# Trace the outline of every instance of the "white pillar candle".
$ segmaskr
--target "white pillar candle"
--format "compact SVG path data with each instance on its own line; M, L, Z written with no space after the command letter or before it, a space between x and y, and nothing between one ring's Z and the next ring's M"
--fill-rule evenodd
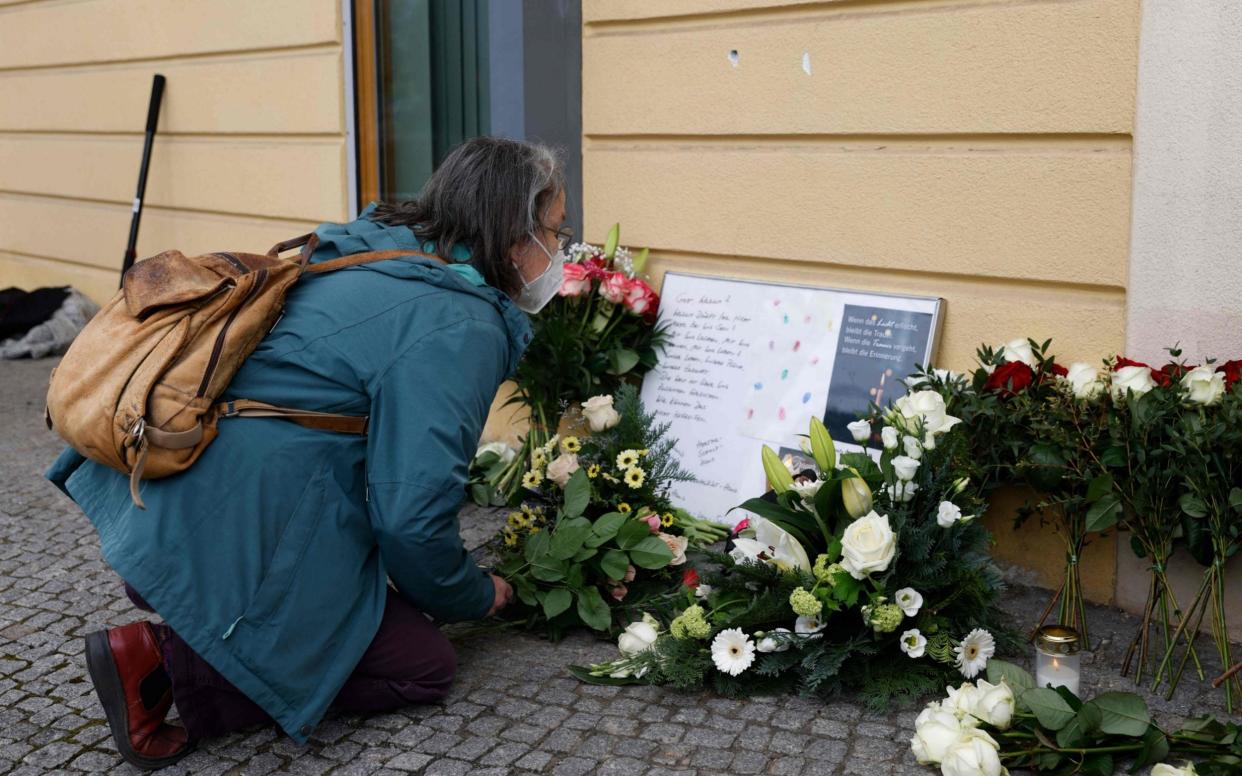
M1041 649L1037 651L1036 672L1036 685L1041 688L1050 686L1054 688L1063 686L1076 696L1080 693L1080 658L1078 654L1049 654Z

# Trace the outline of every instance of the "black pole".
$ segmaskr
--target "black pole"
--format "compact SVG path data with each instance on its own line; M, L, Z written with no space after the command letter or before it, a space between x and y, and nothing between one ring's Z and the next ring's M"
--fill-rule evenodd
M153 79L145 131L145 139L136 196L133 202L132 217L127 246L122 267L122 281L126 271L132 266L136 257L136 245L142 211L152 146L157 127L160 108L166 79L163 75L156 74Z

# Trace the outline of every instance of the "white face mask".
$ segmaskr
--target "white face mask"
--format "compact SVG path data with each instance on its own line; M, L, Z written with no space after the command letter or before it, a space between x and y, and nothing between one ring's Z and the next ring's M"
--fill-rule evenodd
M562 249L555 254L550 253L544 244L532 235L533 239L550 259L550 263L547 269L532 281L524 282L523 287L514 301L519 309L529 314L536 314L560 291L563 279L563 267L568 258Z

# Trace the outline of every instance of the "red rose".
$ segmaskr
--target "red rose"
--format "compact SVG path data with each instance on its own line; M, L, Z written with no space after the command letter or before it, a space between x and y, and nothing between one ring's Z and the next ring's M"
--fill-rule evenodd
M1145 363L1132 360L1119 356L1116 361L1112 369L1115 372L1123 368L1131 366L1145 367L1150 368L1150 365Z
M683 572L682 585L687 588L692 589L697 589L700 584L699 576L694 568L686 568Z
M594 255L580 263L586 268L588 275L591 279L601 279L607 270L607 261L598 255Z
M1242 378L1242 360L1230 360L1217 367L1216 371L1224 374L1226 386L1226 390L1231 390L1234 384Z
M1159 369L1152 369L1152 375L1153 379L1159 386L1167 388L1177 382L1189 371L1195 368L1194 366L1185 366L1174 363L1170 363Z
M1004 397L1014 396L1031 385L1035 377L1034 371L1025 363L1013 361L996 368L989 377L985 385L985 389Z
M1056 376L1065 378L1068 377L1068 369L1054 362L1047 365L1049 372Z

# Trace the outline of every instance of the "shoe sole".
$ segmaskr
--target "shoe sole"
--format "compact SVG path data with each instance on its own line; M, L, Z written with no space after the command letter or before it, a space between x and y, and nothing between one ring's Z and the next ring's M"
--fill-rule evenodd
M87 668L95 690L103 708L116 746L125 761L143 770L154 770L172 765L180 760L192 751L193 747L190 743L180 752L163 758L150 758L137 753L129 742L128 717L123 687L106 632L101 631L88 634L85 638Z

